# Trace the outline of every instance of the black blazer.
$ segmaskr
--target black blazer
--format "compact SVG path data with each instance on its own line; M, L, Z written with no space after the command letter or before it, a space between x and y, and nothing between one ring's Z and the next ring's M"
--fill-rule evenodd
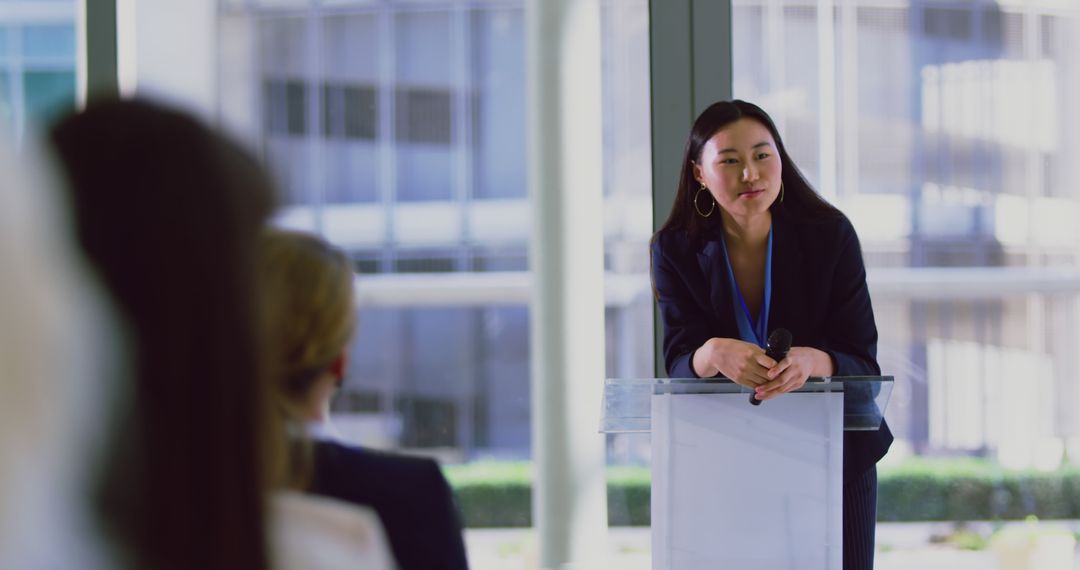
M831 355L837 376L881 375L876 358L877 332L858 237L846 217L825 221L805 222L774 213L773 222L772 295L767 331L785 327L793 334L793 345L817 348ZM695 247L681 231L663 230L654 239L651 250L654 287L664 326L663 348L667 374L672 378L696 378L691 364L694 351L711 337L740 339L732 302L732 292L724 259L719 219L711 235ZM875 464L887 451L894 437L884 419L878 431L844 433L844 476L847 481Z
M400 570L468 569L460 519L451 490L436 462L432 460L357 448L333 442L319 441L314 444L314 471L311 492L369 507L377 512Z

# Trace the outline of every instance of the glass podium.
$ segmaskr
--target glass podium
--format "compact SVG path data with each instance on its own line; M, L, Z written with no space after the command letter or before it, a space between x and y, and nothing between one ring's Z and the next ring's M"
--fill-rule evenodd
M605 381L601 433L651 433L652 463L652 536L653 568L686 570L728 568L743 570L842 570L842 523L843 431L875 431L879 427L893 387L892 376L810 378L802 388L754 406L749 403L749 390L726 379L614 379Z

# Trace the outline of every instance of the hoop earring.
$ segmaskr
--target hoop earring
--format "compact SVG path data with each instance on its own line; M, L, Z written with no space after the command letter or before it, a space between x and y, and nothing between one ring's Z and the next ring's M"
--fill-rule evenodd
M782 181L781 183L780 194L779 199L779 203L783 205L785 193L784 192L784 185Z
M712 204L708 212L702 212L699 205L698 199L702 191L707 191L706 186L702 183L700 188L697 192L694 197L693 202L695 209L700 216L706 218L710 216L714 211L716 207L715 199L711 200Z

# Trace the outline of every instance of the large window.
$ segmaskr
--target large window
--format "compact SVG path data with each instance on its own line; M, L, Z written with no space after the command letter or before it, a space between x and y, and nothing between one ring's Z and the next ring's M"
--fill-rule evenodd
M76 101L74 1L57 1L46 3L13 2L0 13L0 127L20 139L27 133L41 129L60 115L73 109Z
M242 124L284 188L286 205L278 223L319 232L352 254L360 279L359 329L349 379L334 408L339 429L360 443L438 455L452 462L492 459L529 460L530 448L528 272L529 214L527 195L524 4L521 0L473 2L441 0L426 2L335 2L332 7L310 2L227 2L222 4L222 119L225 124ZM606 267L608 271L608 375L643 376L651 375L652 315L645 245L650 234L647 2L636 0L603 2L603 106L605 193Z
M461 495L466 524L489 526L529 526L529 488L512 487L531 470L529 267L530 216L527 183L525 9L523 0L323 3L298 1L224 2L221 8L221 117L224 124L244 134L272 168L287 195L279 224L319 232L351 254L358 273L358 334L352 347L349 377L333 405L334 425L346 437L361 444L437 456L446 465L492 473L519 473L490 482L494 488L511 485L508 496L494 501L478 491ZM646 246L651 232L651 186L648 69L648 3L644 0L602 1L602 112L604 176L604 216L606 287L606 375L643 378L653 374L652 303ZM486 534L469 530L469 557L474 568L506 568L527 563L529 532ZM642 464L648 454L648 438L609 438L609 453L616 462ZM638 559L648 532L644 530L633 537Z
M734 9L735 95L757 101L777 116L793 156L820 190L848 214L861 234L881 336L880 357L883 369L898 379L888 418L901 442L896 451L976 453L1015 467L1057 466L1080 434L1080 380L1074 362L1080 335L1076 281L1046 268L1074 269L1080 252L1075 222L1080 196L1067 181L1077 176L1080 115L1071 103L1080 95L1075 79L1080 68L1080 18L1075 11L1040 7L1040 2L811 2L791 0L737 0Z
M525 175L523 7L518 1L475 6L460 2L432 2L421 5L352 3L325 9L303 2L290 7L252 5L224 10L225 25L248 32L254 47L258 86L237 85L261 111L253 139L285 189L287 206L279 223L317 231L352 253L364 293L349 379L335 407L338 428L357 441L378 447L401 448L435 454L453 462L493 456L521 459L529 458L529 375L527 299L523 281L512 276L527 270L528 222ZM459 279L454 300L432 301L445 287L445 274L490 274L486 286ZM483 287L510 290L511 301L492 304ZM387 300L380 291L399 291L406 282L415 293Z
M911 454L976 454L1014 467L1053 467L1080 454L1080 385L1073 356L1080 347L1080 236L1077 232L1080 115L1070 104L1080 96L1080 14L1065 2L969 0L733 0L733 95L759 103L773 115L795 160L823 195L849 215L861 236L880 333L879 356L883 370L898 380L887 416L898 438L889 462ZM334 410L339 431L362 444L440 456L449 465L493 460L530 461L528 262L529 228L524 0L218 0L219 118L260 152L286 194L279 224L318 232L348 251L360 276L359 326L348 380ZM655 348L647 244L652 229L649 52L649 1L601 0L604 200L607 377L651 377ZM20 127L63 99L62 25L0 22L0 119ZM608 438L609 459L645 474L649 453L648 436L621 436ZM696 38L695 73L709 66L709 39ZM647 522L647 510L625 517L639 525Z

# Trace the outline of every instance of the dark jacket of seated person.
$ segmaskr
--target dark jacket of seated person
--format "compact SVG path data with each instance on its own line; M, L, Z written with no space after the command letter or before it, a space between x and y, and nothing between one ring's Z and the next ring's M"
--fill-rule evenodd
M314 493L373 508L379 516L400 570L447 570L467 568L461 525L450 487L435 461L369 450L337 443L329 434L329 401L343 383L356 319L353 266L347 255L314 235L269 228L260 236L259 273L268 353L273 367L267 377L275 383L276 393L291 419L312 426L313 456L306 488Z
M432 460L366 449L329 441L317 441L314 446L314 470L310 489L314 493L370 507L376 511L386 531L392 550L401 570L466 569L467 564L459 514L450 488L437 463Z

